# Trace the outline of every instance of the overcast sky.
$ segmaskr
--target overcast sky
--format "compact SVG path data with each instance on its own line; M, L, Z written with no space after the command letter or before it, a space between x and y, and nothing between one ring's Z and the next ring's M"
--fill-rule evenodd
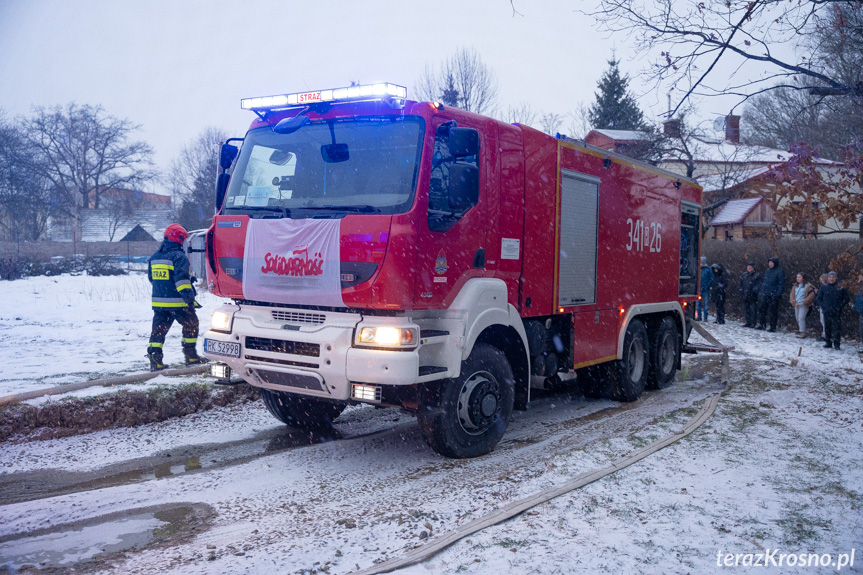
M590 4L563 0L514 0L519 14L514 16L509 0L437 0L430 2L375 0L305 0L0 0L0 107L8 117L29 113L34 106L51 106L72 102L102 105L109 114L142 124L139 137L154 146L156 166L165 170L183 146L209 125L241 137L254 116L240 109L240 98L348 85L353 80L367 83L386 81L408 86L408 95L427 64L436 66L460 47L473 47L499 77L501 109L526 101L539 113L553 112L563 115L593 101L596 84L615 50L644 111L652 121L666 106L666 97L643 86L636 75L647 60L635 60L625 37L606 38L591 19L575 11Z

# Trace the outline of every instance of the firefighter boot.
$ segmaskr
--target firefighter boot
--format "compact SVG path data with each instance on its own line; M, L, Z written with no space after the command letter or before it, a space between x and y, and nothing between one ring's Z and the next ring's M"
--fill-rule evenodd
M163 362L163 355L162 350L158 349L150 349L147 354L149 359L151 372L157 371L165 369L165 366Z
M185 358L185 365L194 365L207 363L207 360L197 355L195 344L189 346L183 345L183 351Z

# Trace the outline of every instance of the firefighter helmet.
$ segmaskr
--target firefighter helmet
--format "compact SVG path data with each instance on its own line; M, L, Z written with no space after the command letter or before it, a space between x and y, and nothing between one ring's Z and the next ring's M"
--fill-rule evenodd
M183 244L188 237L188 233L186 229L181 225L175 223L167 226L164 233L164 237L169 240L175 242Z

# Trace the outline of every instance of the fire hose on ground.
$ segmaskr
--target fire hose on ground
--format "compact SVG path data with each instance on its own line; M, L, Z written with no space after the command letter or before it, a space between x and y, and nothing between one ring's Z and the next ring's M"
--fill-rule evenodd
M179 368L167 369L154 372L137 373L119 377L92 380L26 392L0 397L0 407L11 405L24 401L44 396L61 394L97 386L108 387L121 384L138 383L163 375L170 376L190 375L206 372L209 368L208 364Z
M721 396L721 392L709 396L695 416L690 419L680 430L610 463L607 467L583 473L554 489L531 495L508 504L474 520L419 547L412 549L400 557L391 559L356 572L355 575L369 575L389 572L425 561L462 539L484 529L508 520L532 508L585 486L611 474L634 464L662 449L677 442L697 430L714 412ZM691 346L695 350L722 352L721 369L721 382L727 386L729 380L728 353L731 348L720 343L698 323L692 322L692 329L709 342L709 346Z

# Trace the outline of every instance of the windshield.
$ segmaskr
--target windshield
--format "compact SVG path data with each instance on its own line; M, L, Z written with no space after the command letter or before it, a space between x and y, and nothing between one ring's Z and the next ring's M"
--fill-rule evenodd
M251 130L247 135L231 179L225 203L225 211L250 213L255 217L333 217L347 213L403 213L411 207L418 177L423 131L423 121L417 117L365 117L309 123L292 133L281 134L268 127Z

